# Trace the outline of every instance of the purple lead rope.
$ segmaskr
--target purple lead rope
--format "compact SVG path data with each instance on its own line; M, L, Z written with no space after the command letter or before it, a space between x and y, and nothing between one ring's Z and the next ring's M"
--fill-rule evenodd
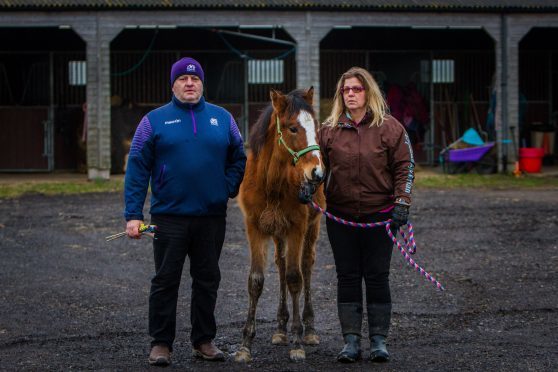
M390 228L391 218L386 221L370 223L359 223L345 220L336 216L335 216L321 208L321 207L313 201L311 203L312 207L326 216L326 217L331 219L338 223L350 226L362 228L371 228L385 226L388 235L392 241L398 248L410 266L411 266L439 289L443 291L446 290L440 282L439 282L431 275L421 267L411 258L409 254L416 254L416 243L414 237L414 232L411 223L407 223L408 229L408 235L401 226L400 231L404 241L405 249L397 239L395 235L391 232Z

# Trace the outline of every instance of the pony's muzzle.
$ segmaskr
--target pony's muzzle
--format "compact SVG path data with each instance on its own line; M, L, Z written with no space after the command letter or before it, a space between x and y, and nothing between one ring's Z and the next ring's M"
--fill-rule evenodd
M317 167L312 169L310 182L314 184L320 184L324 179L324 174L321 167L317 168Z
M319 184L315 184L307 182L302 182L300 187L299 192L298 198L301 203L306 204L312 201L313 194L316 192L318 186L317 185Z

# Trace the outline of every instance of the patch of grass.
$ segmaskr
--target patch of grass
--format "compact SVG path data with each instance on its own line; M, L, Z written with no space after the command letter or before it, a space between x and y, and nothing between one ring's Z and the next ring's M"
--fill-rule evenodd
M558 187L558 177L541 177L526 175L520 177L516 177L512 175L500 174L487 175L469 174L448 175L444 174L422 174L417 171L417 177L415 181L415 186L419 188L485 188L498 189L521 188L544 187Z
M37 193L35 194L54 195L75 194L101 192L121 192L123 189L123 181L120 179L112 179L108 181L101 180L89 181L59 182L55 181L51 182L37 182L5 184L0 184L0 198L14 198L26 194Z
M547 177L524 175L518 178L511 175L497 174L489 175L467 174L450 175L419 171L416 175L415 186L419 188L486 188L499 189L545 187L558 188L558 177ZM62 182L58 181L42 182L19 182L0 184L0 198L15 198L25 194L63 195L102 192L123 192L123 178L112 178L108 181L101 180L93 181L70 181Z

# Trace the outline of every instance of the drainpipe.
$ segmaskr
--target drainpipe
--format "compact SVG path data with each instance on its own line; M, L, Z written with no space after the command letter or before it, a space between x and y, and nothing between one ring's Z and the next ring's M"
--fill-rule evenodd
M49 52L49 104L47 124L47 141L48 145L46 150L47 154L48 166L48 170L49 172L54 170L54 119L55 114L54 103L54 63L53 52Z
M431 49L428 63L429 69L428 73L430 82L429 81L430 87L430 129L428 134L429 142L429 147L427 155L428 160L428 164L432 165L436 165L436 158L434 157L436 153L436 149L434 147L434 143L436 140L436 136L435 132L436 128L436 122L434 118L434 110L436 109L434 106L434 79L432 79L432 62L434 59L434 53Z
M242 55L244 70L244 94L243 117L243 121L242 126L243 124L244 138L247 142L249 135L249 81L248 83L249 77L249 70L248 63L249 59L247 55Z
M501 56L502 64L501 87L501 128L500 139L507 138L509 135L508 118L508 57L507 59L508 46L507 42L508 38L508 31L506 19L503 13L500 17L501 23ZM500 143L502 147L502 169L503 173L507 173L508 155L508 144L501 141Z

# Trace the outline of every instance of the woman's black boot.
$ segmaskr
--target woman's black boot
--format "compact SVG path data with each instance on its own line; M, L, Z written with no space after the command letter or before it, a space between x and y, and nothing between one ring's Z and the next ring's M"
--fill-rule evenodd
M367 306L369 325L369 335L371 344L370 351L370 360L374 362L387 362L389 359L389 354L386 347L386 339L389 330L391 318L391 303L386 303L384 304L368 304Z
M386 337L382 335L375 335L370 337L371 345L370 360L374 362L387 362L389 359L389 354L387 350L385 341Z
M360 359L361 355L360 343L361 337L362 315L362 305L358 303L342 303L338 305L338 312L345 344L341 352L338 354L337 359L339 362L352 363Z
M348 363L352 363L360 359L361 356L360 343L361 336L354 334L348 334L344 336L345 344L341 352L338 354L337 359L340 362Z

